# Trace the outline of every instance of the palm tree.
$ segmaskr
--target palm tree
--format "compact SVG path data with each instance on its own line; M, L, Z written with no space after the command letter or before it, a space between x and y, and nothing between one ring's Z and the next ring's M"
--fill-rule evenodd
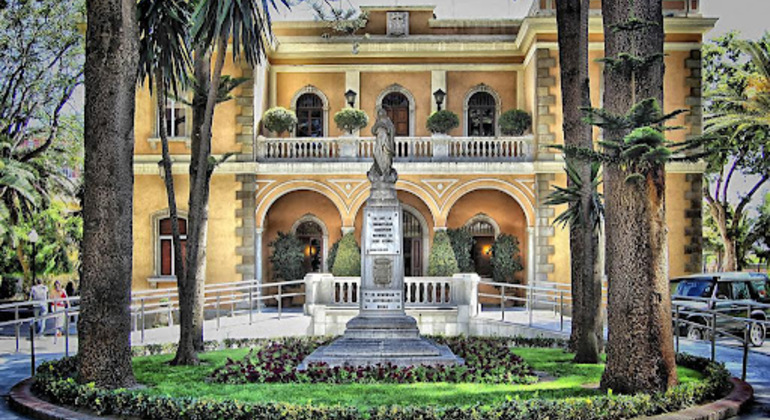
M180 289L180 341L173 364L186 365L198 363L197 352L203 350L203 283L205 279L208 208L211 176L218 162L211 157L211 137L214 109L221 97L222 72L227 54L228 42L232 43L232 56L234 61L242 57L253 67L263 59L271 34L268 0L201 0L197 3L193 17L192 37L194 55L193 70L195 82L193 105L193 129L191 141L190 187L188 225L188 236L185 271ZM280 1L288 7L287 0Z
M190 18L187 0L140 0L137 5L140 34L140 54L138 79L141 84L147 78L151 92L154 84L156 93L158 116L158 132L161 139L162 153L162 164L170 218L171 219L174 265L177 269L175 273L180 297L186 284L183 256L171 160L169 151L165 109L169 90L177 96L179 85L186 80L191 63L188 38Z

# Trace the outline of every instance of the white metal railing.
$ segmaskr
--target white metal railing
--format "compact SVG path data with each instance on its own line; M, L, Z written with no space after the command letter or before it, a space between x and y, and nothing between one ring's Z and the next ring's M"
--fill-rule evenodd
M533 135L516 137L454 137L448 136L426 137L395 137L395 145L394 158L401 161L462 161L466 160L493 161L524 161L533 158L532 146ZM266 138L260 136L257 140L257 161L303 161L366 160L373 157L375 137L352 137L348 136L335 138L330 137L318 138Z
M257 280L203 285L203 308L215 311L216 329L220 329L220 321L223 314L233 316L237 313L248 312L250 326L253 322L253 314L255 310L259 311L264 303L272 300L276 301L278 317L281 318L283 310L283 299L305 295L305 280L299 280L260 284ZM11 326L15 329L16 350L18 353L22 334L28 333L22 331L26 323L30 341L32 369L34 375L36 326L41 322L45 324L51 319L63 318L64 355L69 355L70 328L71 320L79 315L80 296L42 301L27 301L0 305L0 310L14 312L14 319L0 322L0 328ZM148 316L167 315L167 326L173 326L174 315L179 309L179 298L177 288L167 288L136 291L132 292L130 308L133 330L140 333L140 343L144 342ZM44 315L22 317L22 313L27 313L37 307L50 305L57 309ZM57 306L61 302L65 306Z

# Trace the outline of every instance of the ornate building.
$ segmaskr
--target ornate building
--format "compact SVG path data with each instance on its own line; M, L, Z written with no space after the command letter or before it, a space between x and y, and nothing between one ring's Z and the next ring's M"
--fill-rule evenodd
M489 244L502 232L519 238L525 269L517 279L522 282L569 282L568 232L551 222L562 209L545 206L542 201L554 185L565 185L563 162L547 145L562 142L557 36L553 0L538 0L526 17L485 20L439 19L431 6L361 7L369 13L365 39L355 46L349 37L321 36L329 31L323 21L274 22L275 40L265 63L255 69L227 60L226 74L251 77L251 81L236 91L236 99L217 106L213 131L213 154L236 153L236 157L218 168L212 181L208 243L207 282L228 282L251 279L273 280L268 247L279 231L294 233L307 244L305 271L325 271L329 247L346 232L361 233L361 208L369 192L365 172L370 167L373 139L369 131L378 107L386 108L397 129L395 166L400 176L396 187L404 207L406 276L425 276L432 237L437 230L466 226L477 239L474 257L478 272L488 274ZM146 90L138 91L136 120L134 234L134 288L168 287L175 281L164 186L160 174L155 102ZM703 35L716 21L700 16L697 0L666 0L665 110L688 109L675 123L687 128L669 134L674 141L701 132L700 48ZM701 270L701 164L668 166L667 195L671 276ZM187 204L187 169L191 112L180 103L170 103L165 111L169 119L178 203L183 210ZM594 106L600 106L602 94L602 36L598 12L590 20L591 89ZM260 119L265 110L276 105L294 110L299 121L294 131L278 136L265 130ZM334 114L349 105L345 94L353 91L352 106L367 112L370 126L348 136L333 124ZM498 123L502 111L522 108L534 117L531 132L515 137L501 135ZM446 136L432 136L425 126L428 116L440 107L458 114L461 125Z

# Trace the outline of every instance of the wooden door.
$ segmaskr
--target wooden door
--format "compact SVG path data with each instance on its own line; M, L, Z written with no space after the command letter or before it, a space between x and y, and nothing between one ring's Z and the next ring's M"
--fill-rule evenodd
M387 109L388 116L391 119L395 126L395 136L409 136L409 112L408 108L402 107L396 107Z

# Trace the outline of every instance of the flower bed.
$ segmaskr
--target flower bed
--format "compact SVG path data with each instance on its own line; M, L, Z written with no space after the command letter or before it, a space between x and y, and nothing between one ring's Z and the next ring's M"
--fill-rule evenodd
M259 348L252 349L242 360L235 361L228 358L226 365L214 371L210 378L213 382L234 384L254 382L263 383L290 383L294 382L309 383L396 383L441 382L458 383L463 382L486 383L534 383L537 379L531 368L507 346L492 338L473 338L452 337L433 339L441 344L448 345L453 352L465 360L465 365L448 367L428 367L424 366L408 367L399 367L389 364L360 367L330 367L324 364L310 364L307 370L300 372L296 368L304 359L318 347L329 343L332 339L304 338L292 338L276 341Z
M38 368L34 388L36 393L55 403L91 410L99 414L112 414L149 419L296 419L395 420L420 418L425 420L436 419L571 419L575 418L606 419L629 418L679 410L692 405L721 397L729 388L729 375L722 365L711 363L707 360L686 355L678 357L678 363L704 373L699 381L690 380L664 393L649 395L612 395L584 389L574 397L553 399L544 398L545 392L539 391L516 395L493 403L462 405L425 406L426 404L361 406L340 403L332 405L318 404L314 401L300 404L269 402L276 400L275 392L283 387L302 387L303 392L325 386L333 390L354 387L361 393L368 393L367 386L381 390L387 386L399 393L416 385L378 384L325 385L321 384L284 384L280 383L232 385L222 384L198 384L209 389L223 389L220 397L204 394L193 397L189 394L172 396L152 392L152 384L146 390L101 390L90 384L78 384L74 376L75 362L71 358L44 364ZM543 361L562 351L558 349L538 350L530 350L524 361L534 359L533 366L544 366ZM592 365L574 365L569 362L569 354L565 355L554 362L557 367L550 372L565 372L573 365L576 370L602 367ZM244 402L241 396L248 395L255 386L262 387L269 397L261 402ZM226 347L245 345L267 346L274 340L230 340ZM516 344L532 344L532 341L500 338L492 340L508 348ZM157 372L167 382L177 382L186 368L174 368L173 377L167 378L163 372ZM433 383L425 386L444 390L449 384ZM473 389L487 386L501 387L501 385L472 384ZM240 389L246 390L246 394L240 394L235 401L232 396ZM560 345L564 343L551 340L539 344ZM197 367L208 372L214 367ZM521 387L542 386L536 385L515 385ZM153 356L157 359L167 356Z

